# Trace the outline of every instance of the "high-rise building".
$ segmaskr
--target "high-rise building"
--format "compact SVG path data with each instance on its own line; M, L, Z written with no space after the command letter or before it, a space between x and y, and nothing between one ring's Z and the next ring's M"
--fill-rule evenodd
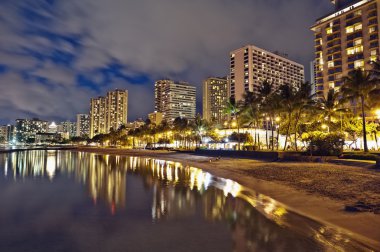
M3 141L6 142L11 142L13 139L15 127L12 125L2 125L4 126L0 126L0 139L2 138ZM1 143L1 140L0 141Z
M317 65L315 60L314 60L310 62L310 79L311 91L311 95L313 95L315 97L317 89L316 83L317 83L316 75L317 69Z
M227 120L226 107L228 101L230 97L230 92L229 81L227 77L221 78L216 77L212 77L207 79L203 82L203 118L210 122L214 122L219 124L223 124Z
M161 112L163 115L163 119L171 123L175 118L179 117L183 117L191 120L195 118L196 108L196 87L189 84L185 82L175 82L171 80L160 80L155 82L155 108L156 112Z
M151 123L157 125L161 124L162 120L163 120L163 116L161 112L153 112L148 115L148 117Z
M81 137L88 137L90 134L90 116L87 114L77 114L76 129L76 136Z
M230 59L231 97L238 101L242 100L244 93L248 91L253 92L257 92L260 85L265 81L271 82L276 86L284 84L298 84L305 80L304 73L304 66L288 59L287 55L278 53L278 52L273 53L252 45L249 45L235 50L230 53Z
M155 111L158 112L163 112L164 107L163 98L165 93L164 92L164 88L172 83L174 83L173 81L168 79L163 79L165 80L159 80L155 82Z
M326 96L329 90L333 88L338 90L342 84L342 77L347 75L351 71L358 68L365 69L370 69L370 62L377 59L379 52L379 45L378 14L380 10L379 4L379 0L363 0L359 1L331 0L336 7L335 11L317 20L315 24L311 28L315 35L316 84L318 97Z
M8 141L7 140L7 134L8 128L7 130L7 125L2 125L4 126L0 126L0 143Z
M128 105L128 91L126 90L113 90L115 91L110 91L107 93L106 102L106 129L108 133L112 127L112 129L117 130L121 125L125 125L127 123Z
M42 133L46 133L48 129L48 122L46 121L41 120L37 118L32 118L34 119L18 119L17 118L15 127L16 133L16 140L19 142L24 142L31 143L35 142L36 136L37 134Z
M90 136L91 138L99 134L103 134L107 133L106 128L106 98L104 97L100 97L96 98L92 98L91 100L90 117Z
M127 123L128 105L128 90L120 90L116 89L116 90L108 92L106 97L100 97L91 99L90 118L90 138L98 134L104 134L109 133L111 129L117 130L121 125L125 125Z
M75 136L76 136L76 123L74 122L67 121L65 122L60 122L62 123L58 125L58 133L63 134L65 139L71 138Z
M360 2L359 1L351 0L330 0L332 4L334 4L336 8L337 9L339 10L340 8L347 7L347 6L351 5L356 2Z

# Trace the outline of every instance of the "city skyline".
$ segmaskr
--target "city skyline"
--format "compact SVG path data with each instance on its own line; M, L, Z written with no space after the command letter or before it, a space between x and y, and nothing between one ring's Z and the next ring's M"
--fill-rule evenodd
M88 113L88 100L109 90L117 88L126 89L132 94L129 108L131 121L139 117L144 117L153 109L154 81L166 77L192 83L200 90L204 79L210 76L223 76L228 74L229 51L247 44L253 44L271 51L279 51L287 53L290 59L303 64L308 77L308 63L313 59L313 34L309 29L316 19L335 8L329 1L289 1L285 4L275 0L262 2L240 2L225 4L217 0L206 3L195 1L185 8L184 1L176 2L175 6L169 8L175 16L182 17L188 21L170 25L170 29L165 28L166 19L153 13L146 13L155 21L145 25L155 28L146 30L130 25L129 19L141 13L143 5L148 3L157 9L166 8L170 4L166 1L135 3L112 3L104 7L104 1L98 0L87 6L86 0L75 4L71 1L36 1L33 5L33 10L25 1L7 2L0 6L2 13L8 13L0 23L3 36L0 46L0 80L3 84L0 91L4 94L0 101L1 124L13 123L16 118L42 117L48 120L60 121L74 120L77 113ZM102 15L121 17L121 23L115 25L113 17L107 23L96 15L102 9ZM197 112L201 112L202 93L197 93ZM184 29L194 31L191 37L179 38ZM114 9L136 11L135 15L122 15ZM70 20L71 13L88 13L93 11L93 15L83 15ZM188 14L197 11L198 20L193 20ZM243 13L248 19L239 21L236 17ZM98 32L93 25L106 28ZM212 22L208 15L215 17ZM132 34L126 37L121 33ZM254 22L262 25L253 26ZM147 102L139 104L142 99ZM300 38L291 42L294 37ZM159 34L161 39L155 39Z

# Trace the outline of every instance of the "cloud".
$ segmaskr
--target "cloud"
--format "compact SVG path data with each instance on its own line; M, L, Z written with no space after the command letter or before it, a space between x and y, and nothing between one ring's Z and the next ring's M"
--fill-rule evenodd
M14 108L4 105L4 97L0 110L2 116L8 120L12 119L12 115L38 115L45 118L66 116L70 118L87 107L91 95L104 95L108 88L115 87L129 89L131 99L129 111L132 119L153 110L153 79L169 77L190 82L198 87L198 106L201 100L201 83L204 78L214 75L219 76L228 74L228 56L230 51L247 44L253 44L272 51L277 50L288 53L290 58L307 66L314 56L313 36L309 28L316 18L325 14L332 9L330 1L304 0L238 0L234 1L220 0L175 0L83 0L47 1L42 0L28 1L24 0L16 1L5 0L0 5L0 12L5 14L0 17L0 65L5 65L11 69L12 76L0 76L0 89L5 89L3 79L12 83L18 89L11 87L18 99L12 101ZM133 81L127 78L112 78L109 70L103 71L117 61L124 74L132 78L142 75L147 76L144 83L133 85ZM28 75L41 77L31 83L23 78L26 71ZM78 76L87 76L87 83L78 82ZM46 109L40 109L54 100L60 101ZM34 105L29 108L26 101ZM46 83L50 85L48 91Z
M97 94L89 89L81 87L68 86L60 84L55 84L49 85L43 84L35 80L26 80L16 73L8 72L0 76L0 94L0 106L2 109L1 114L3 121L10 122L15 119L22 116L28 117L33 116L62 120L68 118L72 119L76 116L73 112L88 112L88 105L90 97L94 96Z

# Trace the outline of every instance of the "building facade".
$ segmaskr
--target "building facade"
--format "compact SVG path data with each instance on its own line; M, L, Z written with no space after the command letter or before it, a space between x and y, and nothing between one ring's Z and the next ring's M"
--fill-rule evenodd
M39 133L47 133L48 127L48 122L46 121L41 120L37 118L32 118L34 119L17 119L16 122L15 128L16 134L16 138L17 142L30 143L34 143L36 140L36 135Z
M115 90L107 93L106 100L106 130L108 133L112 127L113 130L117 130L121 125L126 125L127 121L128 107L128 91L126 90Z
M7 125L2 125L4 126L0 126L0 143L8 142L7 138L8 132L8 130Z
M379 33L378 29L379 17L379 0L343 1L336 0L331 2L336 6L335 11L317 20L313 27L311 28L315 36L316 83L317 93L319 97L326 96L330 88L339 90L342 84L342 77L347 76L349 72L357 68L366 69L371 69L370 62L377 59L379 52Z
M106 101L105 97L100 97L96 98L92 98L90 104L91 102L90 109L90 136L91 138L99 134L105 134L106 132Z
M195 118L196 108L196 87L189 84L185 82L175 82L171 80L160 80L155 82L155 108L156 112L160 112L163 116L163 120L170 122L174 121L175 118L179 117L183 117L192 120Z
M59 133L64 137L62 138L68 139L76 136L76 123L74 122L67 121L65 122L61 122L58 126L58 133Z
M108 92L106 97L100 97L91 99L90 114L90 136L91 138L98 134L105 134L109 133L111 129L117 130L121 125L127 124L128 108L128 90L117 90L112 91Z
M305 78L304 73L304 66L286 58L288 56L283 54L270 52L252 45L249 45L235 50L230 53L230 80L231 78L230 87L231 97L238 101L242 100L244 94L248 91L253 92L257 92L259 87L264 81L268 81L272 83L276 86L284 84L299 84L300 82L304 82Z
M210 122L214 122L221 125L229 119L225 111L227 103L230 97L230 90L229 81L227 77L221 78L216 77L212 77L207 79L203 82L203 118Z
M90 116L87 114L77 114L76 127L76 136L79 137L86 137L90 136Z
M148 116L149 119L151 123L157 125L161 124L161 123L163 120L163 116L161 112L153 112L155 113L150 113Z
M0 127L0 143L3 142L10 142L14 139L14 135L15 127L12 125L3 125L1 126Z

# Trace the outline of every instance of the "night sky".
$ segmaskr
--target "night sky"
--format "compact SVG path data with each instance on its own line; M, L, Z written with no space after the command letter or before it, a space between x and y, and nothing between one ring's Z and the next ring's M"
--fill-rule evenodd
M250 43L271 51L277 50L287 53L291 59L304 64L309 78L309 62L313 59L314 51L313 35L309 28L317 18L333 10L330 0L118 0L0 0L0 124L13 123L16 118L39 117L43 119L59 121L74 120L76 113L88 113L90 98L105 94L109 90L117 88L129 89L129 122L154 110L154 80L165 77L187 81L197 86L198 97L197 112L201 112L201 81L210 76L226 76L229 70L229 51Z

